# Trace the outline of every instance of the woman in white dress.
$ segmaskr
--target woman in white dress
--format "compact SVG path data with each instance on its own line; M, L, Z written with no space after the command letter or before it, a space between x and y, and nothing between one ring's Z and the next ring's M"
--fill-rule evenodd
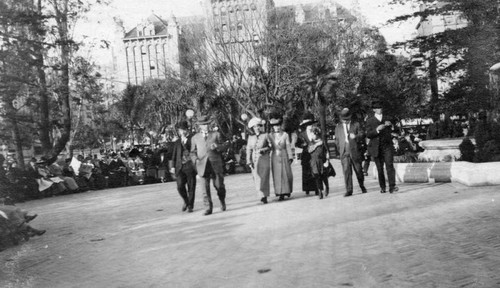
M293 162L293 158L289 136L282 128L282 119L274 118L269 120L273 131L269 136L270 141L272 145L271 160L271 166L274 188L276 196L279 196L280 202L286 196L290 197L293 189L293 176L291 168L291 163Z
M269 142L268 134L263 132L262 119L255 117L249 121L248 127L253 130L255 135L250 135L247 142L246 160L252 171L253 178L255 183L256 191L258 192L261 202L265 204L267 203L267 197L269 197L270 189L270 156L271 146Z

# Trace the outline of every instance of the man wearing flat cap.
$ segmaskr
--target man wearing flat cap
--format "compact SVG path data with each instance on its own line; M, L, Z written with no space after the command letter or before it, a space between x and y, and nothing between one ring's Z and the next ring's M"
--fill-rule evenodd
M205 208L206 208L204 215L210 215L213 211L213 204L210 189L210 180L212 177L214 186L221 204L221 210L226 211L226 205L225 201L226 191L224 183L224 176L222 154L228 147L229 143L224 143L221 134L218 132L209 132L208 126L212 122L208 116L202 116L198 118L198 124L200 132L194 135L191 140L191 156L192 160L195 165L199 179L201 190L203 191Z
M367 132L367 136L370 140L367 148L369 153L373 158L376 165L381 193L386 193L386 184L384 172L384 164L386 167L389 185L389 192L392 193L398 191L398 187L395 184L395 169L393 164L394 152L394 148L392 140L392 124L389 118L383 114L382 104L379 100L372 103L372 108L374 112L374 115L368 118L366 124Z
M346 190L345 197L352 196L353 192L353 187L352 170L354 169L355 174L362 192L362 193L366 193L367 191L364 185L364 177L362 167L362 160L363 155L360 149L360 144L365 138L364 132L361 128L358 122L351 121L352 116L350 111L348 108L344 108L340 113L341 122L337 124L335 131L335 140L342 165Z
M170 168L170 173L176 175L177 189L184 202L182 207L182 211L193 212L194 201L195 199L196 177L196 170L193 164L190 153L191 149L191 140L188 135L189 127L187 121L182 121L176 125L179 137L175 142L173 146L173 151L171 160L169 164Z

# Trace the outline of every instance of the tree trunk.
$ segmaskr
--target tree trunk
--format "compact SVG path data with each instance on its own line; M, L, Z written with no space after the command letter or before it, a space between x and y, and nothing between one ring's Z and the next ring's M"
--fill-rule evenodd
M321 98L320 93L321 92L317 91L315 93L316 104L317 106L317 110L319 114L319 120L322 136L322 140L325 144L326 145L327 144L326 129L326 106L324 102Z
M439 98L438 89L437 65L436 55L435 51L432 51L431 54L429 61L429 78L431 90L430 107L432 115L439 115L439 111L437 111L437 107L436 106Z
M40 37L38 33L39 27L36 25L40 25L39 22L35 22L30 32L34 36L36 40L34 46L34 50L36 66L39 84L39 92L40 104L39 108L40 112L40 120L38 129L40 139L42 146L42 153L47 156L52 148L50 138L50 130L51 132L49 113L49 95L48 91L47 86L46 76L44 68L44 57L43 53L44 47L40 44L43 40L41 36ZM42 4L40 0L39 0L37 6L37 12L41 17L42 13Z
M73 156L73 149L72 147L74 139L81 123L82 112L83 104L79 106L78 115L76 123L73 129L72 133L70 133L70 136L67 143L66 144L66 148L68 156L68 158L72 158Z
M57 1L53 3L56 13L56 18L60 40L61 58L61 83L59 88L59 92L62 105L61 104L62 118L62 128L61 137L58 139L50 152L49 162L54 162L61 151L63 151L70 137L71 127L70 91L69 90L69 62L71 49L71 45L68 35L68 0L64 0L60 8Z
M17 161L20 169L24 170L25 166L22 141L17 120L17 116L16 114L13 110L12 113L9 118L12 126L12 130L16 147L16 149Z

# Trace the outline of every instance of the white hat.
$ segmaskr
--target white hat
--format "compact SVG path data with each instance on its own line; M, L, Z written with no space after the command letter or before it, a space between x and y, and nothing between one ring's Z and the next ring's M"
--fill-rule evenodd
M262 124L262 119L257 117L255 117L251 119L248 124L248 128L252 129L255 125L256 125Z

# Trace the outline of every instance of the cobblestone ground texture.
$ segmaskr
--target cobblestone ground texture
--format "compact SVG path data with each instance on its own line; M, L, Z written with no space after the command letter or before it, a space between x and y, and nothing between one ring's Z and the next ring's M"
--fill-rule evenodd
M343 180L339 162L333 161L339 176L329 179L333 192L323 200L301 193L300 165L293 164L295 189L290 199L279 202L272 196L272 202L266 205L260 204L250 174L239 174L226 177L228 210L222 213L216 200L213 215L203 216L202 198L198 190L194 213L181 213L181 203L174 183L130 187L89 192L27 202L17 205L39 215L32 223L34 227L47 230L46 234L0 253L0 287L373 287L500 287L500 187L481 187L471 188L451 183L419 184L401 184L399 194L380 194L376 180L369 176L366 183L369 193L363 195L355 183L354 197L344 198Z

